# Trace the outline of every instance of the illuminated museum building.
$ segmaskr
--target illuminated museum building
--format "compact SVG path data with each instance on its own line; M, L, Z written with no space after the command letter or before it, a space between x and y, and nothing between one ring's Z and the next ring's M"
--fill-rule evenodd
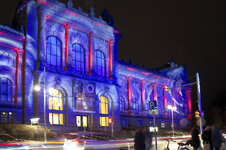
M172 105L177 108L174 113L175 121L175 127L179 128L179 121L191 117L191 110L190 87L173 88L166 91L164 86L173 87L178 86L187 82L186 70L182 66L178 66L171 62L166 66L154 71L128 64L118 61L118 42L121 37L118 31L111 25L112 17L108 16L103 16L97 19L92 8L89 14L85 13L80 9L76 9L72 8L72 2L69 0L66 5L55 0L28 0L18 8L16 17L14 19L15 29L19 19L22 25L21 31L19 25L19 31L7 26L0 26L0 122L5 123L30 123L30 118L39 117L41 125L44 121L44 83L46 88L46 117L48 127L68 127L91 130L104 129L111 129L111 125L108 118L113 118L114 125L114 129L119 129L123 127L138 127L152 124L153 119L149 111L149 102L153 100L157 101L158 114L156 117L158 126L164 128L171 128L171 110L167 109L167 105ZM39 85L40 91L33 90L36 85Z

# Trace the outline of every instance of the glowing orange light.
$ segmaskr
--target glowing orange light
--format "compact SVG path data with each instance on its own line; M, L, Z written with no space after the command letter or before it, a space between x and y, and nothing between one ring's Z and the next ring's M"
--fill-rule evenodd
M112 123L112 118L109 118L109 123Z
M164 86L165 91L168 91L169 89L169 87L168 86Z
M200 112L198 111L195 112L195 117L198 118L200 118Z

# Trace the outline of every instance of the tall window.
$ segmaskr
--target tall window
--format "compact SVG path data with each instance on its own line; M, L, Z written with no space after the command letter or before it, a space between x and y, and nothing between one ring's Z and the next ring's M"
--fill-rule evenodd
M138 114L140 111L138 99L134 98L132 100L132 107L134 111L135 114Z
M0 112L0 122L3 123L12 123L13 121L13 113L11 112Z
M50 111L49 116L49 120L50 124L58 124L62 125L64 124L63 119L64 121L64 116L62 112L64 107L63 98L62 94L59 90L55 89L50 89L49 92L49 109Z
M72 57L73 63L73 67L74 67L76 72L84 73L85 71L85 51L83 47L79 44L75 43L75 45L74 43L72 47L73 49L72 48L73 55L73 59Z
M128 108L128 101L127 103L123 97L120 97L120 111L122 114L126 114L125 113Z
M11 102L12 102L12 85L11 81L6 78L2 77L1 79L0 77L0 101Z
M53 36L49 36L47 39L46 48L46 57L47 65L54 66L52 67L57 67L61 68L62 66L62 46L61 42L58 38Z
M95 72L96 72L98 76L105 76L105 57L103 53L101 51L97 50L95 52Z
M103 126L109 126L109 124L108 117L107 117L109 113L109 109L107 108L109 108L109 104L107 98L103 96L102 95L99 99L99 106L100 120L100 125Z

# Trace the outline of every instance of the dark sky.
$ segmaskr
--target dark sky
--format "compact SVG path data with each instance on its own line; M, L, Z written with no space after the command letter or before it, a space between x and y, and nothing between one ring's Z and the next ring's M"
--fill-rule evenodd
M217 94L225 90L226 80L226 60L226 36L225 32L226 26L226 0L140 0L78 0L74 0L76 9L80 5L87 13L89 6L94 6L96 12L96 16L99 16L102 10L107 9L114 18L115 28L119 29L123 37L120 41L119 46L119 60L123 59L127 62L131 59L134 64L144 65L147 67L154 68L167 63L172 57L177 65L186 65L191 82L196 80L194 76L196 72L200 72L201 87L203 107L216 99ZM6 23L11 24L15 10L17 0L0 0L0 23L2 24ZM196 94L196 90L193 86L193 94Z

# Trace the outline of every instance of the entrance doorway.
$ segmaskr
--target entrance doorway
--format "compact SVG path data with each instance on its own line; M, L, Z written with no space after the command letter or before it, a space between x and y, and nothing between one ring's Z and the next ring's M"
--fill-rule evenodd
M79 116L76 116L76 123L79 130L84 131L88 130L88 116L84 116L83 115Z

